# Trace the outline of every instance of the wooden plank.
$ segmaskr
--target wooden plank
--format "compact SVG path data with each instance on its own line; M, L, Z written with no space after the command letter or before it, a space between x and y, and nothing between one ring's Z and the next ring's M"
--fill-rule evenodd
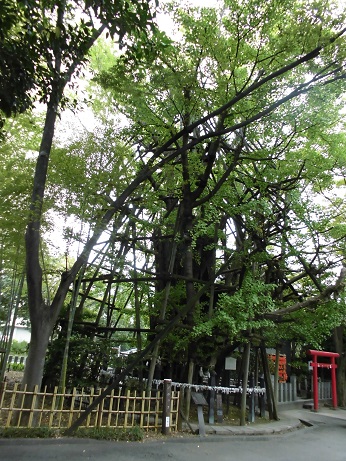
M162 395L161 391L158 391L156 395L155 410L156 415L155 420L155 426L156 430L158 430L160 426L159 423L159 417L161 413L162 416L162 411L160 412L160 405L162 408Z
M121 392L121 391L119 388L118 390L116 403L115 418L115 427L118 427L118 424L120 412ZM113 411L113 406L112 409Z
M140 418L140 423L139 425L142 429L144 426L144 420L145 412L146 394L144 390L142 393L141 409ZM147 417L147 420L149 420L149 414Z
M17 394L18 384L19 383L15 383L12 396L9 407L8 416L5 427L9 427L11 422L13 411L13 407L14 409ZM20 418L19 416L18 421Z
M104 404L105 400L103 399L96 409L97 413L96 419L95 426L100 427L102 426L102 420L103 416ZM98 395L100 395L101 391L101 389L99 389L99 391Z
M52 402L51 409L48 422L48 427L50 427L50 429L53 425L54 413L56 406L56 399L58 388L56 385L53 390L52 398Z
M20 425L22 413L22 411L24 403L24 398L27 387L28 386L24 385L24 388L22 393L19 387L17 387L16 392L16 397L15 401L18 401L20 398L20 402L16 411L18 411L18 415L16 427L19 427ZM14 409L15 411L15 406L16 404L14 401Z
M63 406L64 394L65 388L63 388L59 393L59 388L57 388L57 406L56 404L57 410L57 421L56 426L59 428L63 427L62 426Z
M135 424L135 415L137 399L137 392L135 389L134 394L134 396L132 400L132 407L131 422L131 426L132 428Z
M42 397L41 399L38 399L38 402L40 402L40 406L38 408L39 415L38 418L38 426L41 427L42 419L42 418L44 414L44 407L46 396L48 395L47 392L47 386L45 386L43 392L38 395Z
M0 384L0 409L2 409L4 405L4 398L6 391L7 383L6 381L1 383Z
M23 410L25 402L25 397L27 393L30 394L27 390L27 385L25 385L23 391L20 390L16 393L20 393L18 394L21 395L21 401L19 409L20 410L19 414L18 423L17 427L20 427L22 417L23 413Z
M112 389L111 394L109 396L109 405L107 417L107 422L106 426L109 427L110 427L111 419L112 409L113 405L114 389Z
M75 386L72 390L71 398L70 403L69 411L68 416L68 427L70 427L72 423L74 414L74 410L76 394L76 389Z
M93 402L94 388L92 388L91 391L89 398L89 405ZM86 425L86 427L90 427L91 417L92 413L90 413L87 418ZM82 392L80 404L80 408L82 407L82 403L84 399L84 397L88 397L84 395L84 388L82 388Z
M34 419L36 401L38 389L38 387L36 384L34 387L34 391L31 393L27 393L32 396L31 401L30 412L29 416L28 427L30 428L34 425L32 424Z
M178 396L176 391L172 391L171 400L170 417L171 425L171 429L176 430L177 430L177 410L179 403Z
M124 428L128 427L127 421L128 417L130 401L130 392L128 389L126 394L125 411Z

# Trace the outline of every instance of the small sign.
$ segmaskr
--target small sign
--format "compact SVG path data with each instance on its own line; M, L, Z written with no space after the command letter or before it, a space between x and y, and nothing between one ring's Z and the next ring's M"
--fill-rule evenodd
M236 358L232 357L226 357L225 360L225 370L236 370Z
M168 417L170 416L166 417L166 422L165 427L167 427L165 428L170 427L170 417Z
M203 405L208 406L208 404L203 394L195 392L192 392L191 395L191 397L193 401L196 405Z

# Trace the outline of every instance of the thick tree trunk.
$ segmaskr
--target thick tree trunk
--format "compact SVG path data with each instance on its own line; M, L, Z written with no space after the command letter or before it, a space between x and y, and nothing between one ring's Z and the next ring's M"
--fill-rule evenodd
M51 323L47 314L47 309L45 309L40 316L36 315L36 320L31 319L31 336L28 354L22 384L23 390L26 384L26 390L33 391L36 385L40 391L42 380L46 353L52 328ZM25 396L23 403L23 408L27 409L32 407L32 401L33 395L30 394ZM28 423L30 415L29 411L24 411L21 416L20 424L25 426ZM36 425L36 419L34 416L33 425ZM19 419L19 412L17 416Z
M337 389L338 405L342 407L346 407L346 366L345 345L344 336L345 326L339 326L334 329L334 333L333 337L334 341L335 351L341 355L337 360L338 367L337 372Z
M45 122L44 130L35 172L31 205L30 210L31 213L25 236L26 250L26 259L28 302L31 326L31 337L23 380L23 384L26 384L31 391L34 385L40 386L43 374L44 361L52 326L50 311L49 307L45 304L42 294L42 271L39 259L40 251L40 234L42 214L42 207L47 176L49 156L53 140L56 117L56 111L53 105L48 105Z
M52 329L51 323L46 317L41 319L36 322L32 322L30 343L23 380L23 384L26 384L28 390L32 390L36 384L40 388L42 380L45 358Z

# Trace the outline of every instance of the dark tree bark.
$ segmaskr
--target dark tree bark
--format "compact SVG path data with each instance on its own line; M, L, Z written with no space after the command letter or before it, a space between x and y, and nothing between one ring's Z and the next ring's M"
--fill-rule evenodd
M27 365L24 372L23 383L27 385L30 390L35 385L40 386L43 374L44 361L50 335L56 319L54 314L44 301L42 293L42 270L39 259L40 251L40 234L42 214L42 207L47 176L49 157L53 140L56 117L56 106L50 104L47 110L43 134L35 171L31 208L31 213L25 236L26 250L26 264L28 295L28 302L31 325L31 339L28 354Z
M335 352L339 353L340 356L337 360L337 366L338 364L337 373L337 389L338 405L344 408L346 407L346 346L344 337L345 333L345 326L339 326L334 329L333 339L334 339Z

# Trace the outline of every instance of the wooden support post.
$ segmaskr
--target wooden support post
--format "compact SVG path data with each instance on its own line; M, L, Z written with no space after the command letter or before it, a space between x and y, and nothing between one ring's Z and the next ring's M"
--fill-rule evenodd
M170 433L171 415L170 416L171 402L171 396L172 392L171 385L172 381L169 379L164 379L163 400L162 422L162 434L167 435L171 434Z
M185 394L185 413L187 420L189 420L190 412L191 395L191 391L190 387L188 387ZM191 359L189 362L188 373L188 381L187 379L188 384L191 384L193 380L194 368L194 363Z
M217 404L217 421L218 423L222 423L223 421L223 411L222 400L222 396L221 394L217 394L216 396Z
M254 377L252 373L251 372L249 379L249 388L252 389L252 392L249 397L249 409L248 420L251 424L252 423L255 421L255 402L254 383Z
M266 400L266 393L264 393L259 396L259 403L260 417L265 418ZM261 388L265 388L265 380L263 376L259 378L259 385Z
M177 430L181 432L182 430L182 421L184 417L183 408L183 393L184 392L180 391L179 396L179 401L178 405L179 409L179 413L177 416L178 419L177 424Z
M278 345L276 346L275 363L274 382L273 391L274 389L274 405L277 406L279 401L278 394L279 396L279 375L280 355L280 349Z
M213 390L212 389L209 393L209 424L214 424L215 422L214 412L215 398L215 391ZM215 386L216 384L216 375L215 371L212 370L211 373L210 384L211 386Z
M290 396L291 401L296 401L297 399L297 379L295 375L291 375L290 379L291 385L291 398Z
M243 364L244 368L243 368L242 391L241 399L240 420L240 424L241 426L245 426L246 422L246 409L247 389L247 385L249 368L250 354L250 342L248 342L245 347L244 351Z
M264 373L265 385L267 393L266 396L269 415L269 419L279 420L277 412L277 408L275 404L273 386L271 381L267 355L265 345L261 344L260 348L263 368Z

